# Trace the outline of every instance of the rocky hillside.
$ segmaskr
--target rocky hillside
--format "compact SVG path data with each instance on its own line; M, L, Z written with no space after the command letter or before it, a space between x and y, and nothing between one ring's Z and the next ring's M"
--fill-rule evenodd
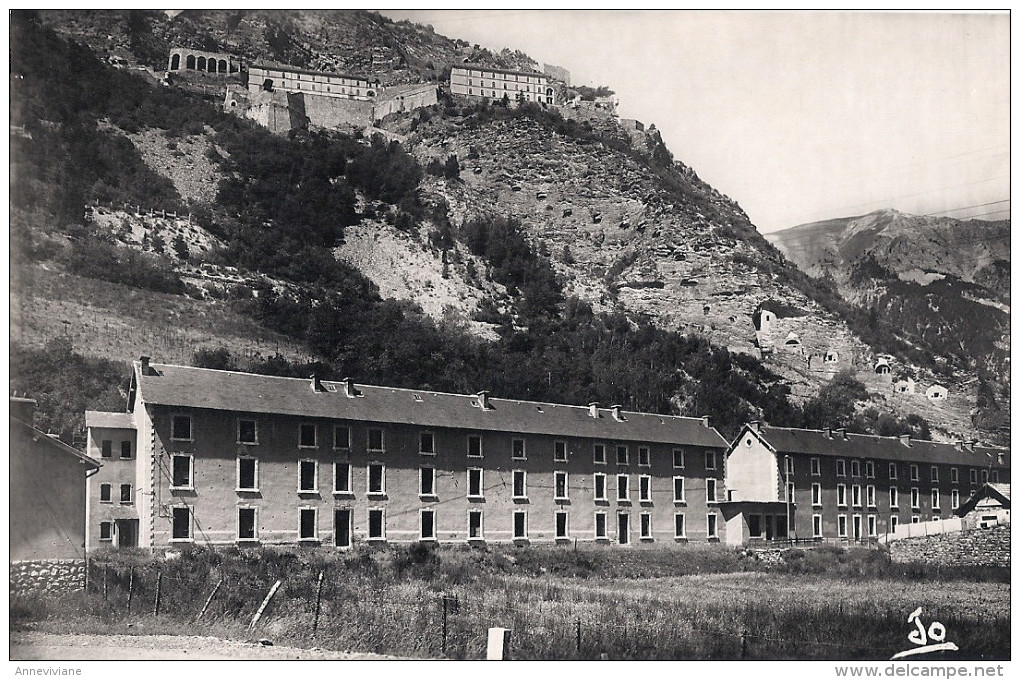
M87 152L69 142L71 112L53 110L54 93L82 87L74 78L38 93L39 79L65 77L35 51L12 57L25 78L26 112L17 119L32 136L17 141L27 177L45 172L44 142L68 150L52 174L66 173L78 191L71 196L17 193L15 229L33 243L25 267L47 266L102 280L121 268L96 268L93 261L138 262L145 286L168 294L220 298L271 330L304 343L303 349L364 380L464 391L484 385L508 396L584 402L592 397L688 414L722 413L729 425L755 414L803 425L815 410L796 411L829 389L837 375L855 374L867 392L848 390L838 409L906 418L923 412L937 437L978 436L971 415L980 394L972 375L892 358L892 373L875 371L888 349L879 334L867 335L837 292L805 276L759 235L738 205L700 180L692 169L673 159L654 129L619 121L610 112L527 105L514 109L457 99L382 121L400 144L320 132L273 137L181 93L86 69L101 85L76 94L88 139L99 149L119 149L118 163L89 165ZM382 78L425 78L464 58L512 66L527 63L524 54L487 54L405 22L396 24L364 12L286 12L84 13L44 13L42 23L86 43L101 58L113 43L139 62L159 66L158 52L176 43L321 68L362 69L379 44L396 51L385 65L373 55L369 67ZM893 393L894 377L949 386L949 399L933 405L920 393ZM58 208L69 233L58 244L42 226ZM89 216L75 213L83 201L103 204ZM122 254L124 249L147 251L153 262ZM170 281L155 277L161 267L174 270ZM93 97L128 88L131 96ZM137 276L113 283L139 285Z

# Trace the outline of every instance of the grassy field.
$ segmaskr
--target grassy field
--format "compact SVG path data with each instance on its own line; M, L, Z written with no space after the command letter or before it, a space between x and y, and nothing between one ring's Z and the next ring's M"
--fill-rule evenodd
M211 635L240 641L268 637L278 644L422 657L484 658L487 627L511 628L511 658L522 659L680 659L886 659L910 646L908 616L919 606L926 625L938 620L961 651L952 658L1001 659L1010 657L1009 573L1007 569L940 570L924 565L894 565L877 551L829 549L788 553L783 561L765 562L741 552L720 547L620 552L598 550L425 548L414 546L340 554L326 549L294 551L268 549L192 551L171 559L113 553L93 559L88 595L12 598L11 629L74 633ZM283 582L254 631L247 626L276 579ZM316 629L318 574L324 575ZM202 619L195 621L214 588L215 593ZM160 590L160 615L154 615L157 582ZM135 586L127 603L132 567Z

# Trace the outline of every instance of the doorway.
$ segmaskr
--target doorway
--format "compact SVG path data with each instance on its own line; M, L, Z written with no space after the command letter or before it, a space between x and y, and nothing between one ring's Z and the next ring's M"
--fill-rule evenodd
M335 509L334 514L334 545L339 548L350 548L352 543L351 518L351 509Z
M629 543L629 513L620 513L618 516L618 544L625 545Z
M138 530L139 520L135 519L123 519L121 520L116 520L117 546L123 548L129 548L138 547Z

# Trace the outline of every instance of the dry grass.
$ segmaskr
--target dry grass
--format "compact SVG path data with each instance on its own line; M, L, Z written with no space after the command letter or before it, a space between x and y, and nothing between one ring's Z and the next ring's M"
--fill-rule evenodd
M511 656L520 659L587 659L606 654L615 659L886 659L909 646L907 616L921 606L925 622L940 621L961 651L957 658L1006 658L1010 657L1009 573L987 572L947 582L921 569L849 577L840 565L863 557L831 551L828 572L805 574L762 571L736 551L723 548L685 551L637 551L626 553L500 548L485 550L408 548L341 553L325 550L199 550L168 562L141 555L109 555L104 585L104 563L93 561L90 594L51 598L15 598L11 611L12 628L32 628L56 632L159 633L201 634L243 640L267 636L280 644L423 657L483 658L487 627L498 626L512 629ZM659 574L672 562L676 575L634 578L599 575L622 567L634 572L643 561ZM269 588L279 578L284 582L255 632L247 626ZM318 572L324 575L318 631L313 635ZM157 572L162 573L161 616L152 616ZM223 581L202 622L193 621L216 583ZM564 564L589 564L587 576L562 576ZM136 570L131 614L127 613L127 584L132 563ZM447 600L444 637L444 594L455 599Z

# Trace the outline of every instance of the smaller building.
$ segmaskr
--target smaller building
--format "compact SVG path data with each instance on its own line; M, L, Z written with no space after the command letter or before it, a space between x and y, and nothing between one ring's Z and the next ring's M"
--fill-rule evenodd
M307 70L287 65L258 62L248 68L248 90L254 92L262 91L271 92L286 92L342 99L369 101L377 96L380 83L378 79L372 80L366 77Z
M216 75L224 75L239 74L242 67L241 58L230 54L204 51L181 47L176 47L171 49L168 59L167 72L182 71L196 71Z
M956 515L962 518L973 520L976 525L982 528L986 528L1002 524L1009 525L1011 500L1010 495L1010 484L998 483L986 483L955 511Z
M874 372L879 375L888 375L891 371L891 367L889 363L888 359L883 357L878 359L875 364L874 368Z
M926 390L925 395L930 401L945 401L948 396L948 389L938 383L930 387Z
M455 95L481 98L498 99L507 98L511 101L529 101L548 104L556 104L556 91L553 85L553 79L545 73L506 70L492 67L472 64L452 67L450 78L450 92Z
M911 378L907 377L906 379L900 380L893 383L892 388L894 394L914 394L916 387L915 381Z

